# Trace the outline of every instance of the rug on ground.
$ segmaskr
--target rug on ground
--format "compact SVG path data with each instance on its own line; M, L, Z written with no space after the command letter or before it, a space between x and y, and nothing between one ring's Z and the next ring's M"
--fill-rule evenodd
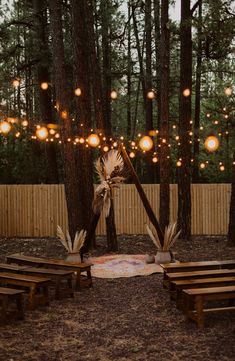
M111 278L128 277L139 276L143 275L146 276L155 273L163 273L162 267L154 263L152 264L146 264L145 260L147 256L143 255L134 255L120 254L118 255L106 255L98 257L93 257L88 261L93 264L92 269L92 276L100 278Z

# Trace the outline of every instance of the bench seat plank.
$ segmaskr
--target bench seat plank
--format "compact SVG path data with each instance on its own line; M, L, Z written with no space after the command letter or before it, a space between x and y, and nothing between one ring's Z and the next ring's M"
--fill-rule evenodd
M195 270L204 269L211 269L216 268L214 269L225 268L234 268L235 266L235 260L225 260L217 261L219 260L215 260L213 261L208 261L188 262L180 262L172 263L160 264L164 271L168 273L170 272L174 272L177 270L181 271L186 270L190 270L197 269Z
M19 254L15 254L6 256L7 263L16 263L20 265L27 265L39 267L42 266L52 268L64 269L69 270L76 272L76 288L80 290L82 283L88 285L89 287L92 286L91 268L92 264L88 263L74 263L63 261L65 260L50 258L46 258L30 256ZM82 281L81 274L82 272L86 272L87 276L86 280Z
M18 286L29 289L29 309L34 309L38 303L39 304L48 305L49 303L48 290L48 285L50 284L51 280L50 278L45 278L34 276L19 274L14 273L0 272L0 283L3 285L13 285L16 287ZM43 292L43 296L39 297L36 298L36 293L38 289L39 289L42 288Z
M234 303L235 297L235 285L233 286L216 287L202 288L197 288L187 289L183 290L184 307L183 308L187 318L196 321L198 328L204 328L204 314L210 312L218 312L218 309L220 309L220 312L229 311L234 311L235 307L234 306L211 308L204 308L204 302L209 301L232 300Z

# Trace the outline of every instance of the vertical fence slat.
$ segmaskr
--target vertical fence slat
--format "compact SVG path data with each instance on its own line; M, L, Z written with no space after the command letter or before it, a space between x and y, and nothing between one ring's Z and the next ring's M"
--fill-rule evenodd
M0 222L0 235L10 237L16 236L31 237L55 236L57 224L64 229L68 228L67 207L65 199L64 185L0 185L0 209L1 213ZM230 194L231 196L231 184L194 184L191 186L192 206L192 234L226 234L228 225ZM128 184L122 185L120 189L115 191L113 196L114 200L117 234L146 234L146 225L149 221L134 184ZM159 185L145 185L143 187L152 206L155 213L159 218ZM177 221L177 185L174 184L170 186L170 221ZM105 217L102 215L97 228L97 234L101 235L105 234Z

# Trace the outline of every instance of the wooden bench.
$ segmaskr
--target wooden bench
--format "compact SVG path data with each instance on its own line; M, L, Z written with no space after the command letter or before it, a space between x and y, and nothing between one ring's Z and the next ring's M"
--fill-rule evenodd
M176 300L177 309L178 308L183 308L180 306L183 306L182 301L182 291L185 289L199 288L218 287L227 286L231 285L235 286L235 276L231 276L233 277L221 277L198 279L194 279L178 280L172 281L171 280L169 289L170 291L170 298Z
M196 321L198 328L204 328L204 319L205 313L216 312L235 311L235 306L222 307L212 308L204 308L204 303L210 301L230 300L234 302L235 298L235 286L228 286L224 287L204 288L189 289L183 290L183 296L184 308L183 308L187 319L191 319Z
M9 319L7 318L12 317L20 319L24 319L23 298L24 291L22 290L0 287L0 292L1 312L1 319L4 323ZM16 311L12 312L8 312L9 310L9 304L15 301L16 303Z
M29 294L28 298L29 302L29 309L34 309L38 304L47 305L49 304L48 286L51 281L49 278L45 278L27 275L19 274L14 273L0 272L0 282L3 286L7 285L11 285L29 290ZM43 294L41 295L36 295L37 291L41 290L42 288Z
M67 294L73 297L74 295L72 284L72 277L74 272L73 271L63 270L44 268L39 268L27 266L21 266L13 264L1 263L0 264L0 271L14 272L15 273L34 275L41 277L49 277L55 284L55 298L58 299ZM62 288L62 284L63 286L67 285L67 287L63 287L63 290Z
M235 276L235 268L233 269L219 269L196 271L186 272L166 273L163 282L164 287L169 287L170 282L174 280L178 280L198 278L210 278L228 276Z
M45 258L30 256L19 254L15 254L6 256L7 263L16 263L19 265L28 265L38 267L42 267L60 269L72 271L76 274L76 289L81 289L82 284L91 287L92 285L91 268L92 264L86 263L74 263L63 261L65 260L50 258ZM83 281L81 274L86 272L87 276Z

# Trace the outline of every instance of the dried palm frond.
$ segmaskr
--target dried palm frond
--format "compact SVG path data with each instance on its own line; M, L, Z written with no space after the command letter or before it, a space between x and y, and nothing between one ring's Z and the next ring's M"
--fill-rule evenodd
M151 230L149 226L147 225L146 224L147 231L149 235L153 242L159 250L168 251L173 245L179 237L179 236L181 232L180 230L177 234L176 232L177 224L175 223L170 223L165 229L164 235L164 239L163 246L161 244L157 233L155 229Z
M75 253L79 252L84 243L86 235L86 231L85 230L81 230L78 234L78 232L76 232L73 244L69 233L67 229L66 232L66 238L60 226L58 224L57 227L57 235L61 242L65 248L69 253Z
M76 232L73 246L73 252L75 253L79 252L82 247L84 243L87 232L85 230L81 230L78 234L78 232Z
M126 179L120 174L123 170L124 166L124 162L120 154L117 150L111 150L106 154L98 159L95 164L96 171L99 177L101 184L96 188L93 202L92 206L94 214L100 214L104 209L105 217L108 217L110 211L111 201L112 192L110 191L114 188L118 188L120 183L121 183Z
M158 236L156 231L154 229L153 232L147 224L146 227L146 228L149 235L153 242L159 250L161 248L161 244Z
M68 252L69 252L69 249L66 238L60 226L58 224L57 226L57 236L60 240L61 242Z

